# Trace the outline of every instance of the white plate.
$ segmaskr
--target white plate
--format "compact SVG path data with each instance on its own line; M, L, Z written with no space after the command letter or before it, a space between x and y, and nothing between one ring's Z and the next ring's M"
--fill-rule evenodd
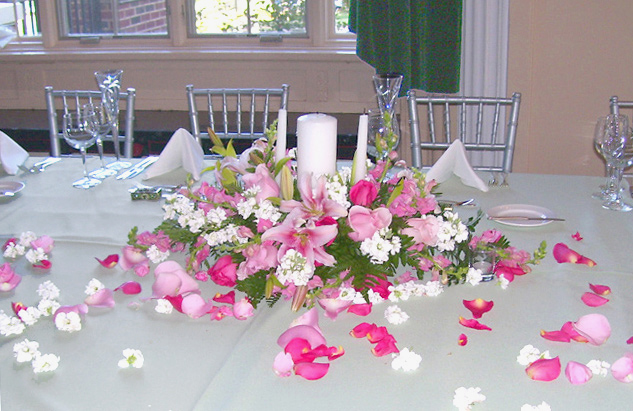
M546 208L538 206L522 204L511 204L507 205L502 205L491 208L487 211L487 216L492 217L516 216L538 218L552 218L556 217L554 212ZM519 220L505 219L503 220L493 220L499 223L512 226L521 226L530 227L546 225L552 222L552 220L545 220L541 221L535 220Z
M22 190L25 186L26 185L22 182L12 181L0 181L0 197L11 197L4 195L5 190L6 191L10 191L14 193L17 193Z

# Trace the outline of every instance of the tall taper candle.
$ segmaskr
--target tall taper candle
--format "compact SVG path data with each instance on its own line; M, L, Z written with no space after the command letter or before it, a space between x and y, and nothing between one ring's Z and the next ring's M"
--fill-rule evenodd
M365 178L367 171L367 152L368 130L368 114L364 114L359 117L357 141L357 148L354 157L354 175L352 180L354 184L359 181Z
M275 161L278 162L282 160L286 156L286 152L287 126L287 109L280 109L278 113L277 132L277 136L275 152Z
M336 171L337 143L337 119L322 113L311 113L300 116L297 121L297 172L299 177L307 173L312 173L314 177L318 177L322 175L334 175Z

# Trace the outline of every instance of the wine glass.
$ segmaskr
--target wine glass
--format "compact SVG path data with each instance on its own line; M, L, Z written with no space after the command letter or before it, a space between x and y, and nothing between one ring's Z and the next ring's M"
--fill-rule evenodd
M90 124L91 129L96 135L96 142L101 163L101 167L90 172L89 176L94 178L103 179L117 174L116 170L107 167L104 157L103 143L103 139L112 128L112 119L110 111L101 103L97 103L95 104L87 104L83 106L84 112L88 111L94 114L93 120Z
M101 91L103 104L110 112L111 120L111 129L116 161L110 163L107 167L116 171L131 167L131 163L126 161L122 161L120 155L118 118L119 112L119 97L121 85L122 70L106 70L104 71L98 71L94 73L98 85Z
M606 165L605 164L606 178L605 184L600 186L600 191L592 194L593 198L603 201L606 201L614 197L614 189L616 182L615 169L613 164L606 157L602 149L601 142L604 136L607 118L605 117L599 117L594 132L594 147L598 154L605 159Z
M86 166L86 149L94 144L96 140L96 134L90 123L94 123L94 113L88 111L66 112L63 117L63 135L66 142L72 147L79 150L81 154L84 172L84 178L73 182L73 187L85 189L88 189L101 183L101 180L89 176Z
M613 178L610 178L607 183L607 189L612 194L606 198L602 206L607 209L617 211L629 211L633 210L633 206L625 202L622 196L620 187L622 178L623 170L630 165L633 160L633 137L629 126L628 117L624 115L610 115L598 120L595 143L599 151L603 153L608 164L613 165Z

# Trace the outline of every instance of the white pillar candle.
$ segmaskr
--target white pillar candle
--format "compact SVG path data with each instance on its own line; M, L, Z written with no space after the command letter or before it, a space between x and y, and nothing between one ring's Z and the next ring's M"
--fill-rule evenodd
M277 136L275 154L275 161L278 162L285 158L286 154L286 150L287 142L286 144L287 134L287 109L280 109L278 113L277 132Z
M313 177L318 177L322 175L334 175L336 171L337 143L337 119L322 113L311 113L300 116L297 121L297 172L300 178L303 174L312 173Z
M357 137L357 148L354 157L354 175L352 180L354 184L359 181L365 178L367 171L367 152L368 130L368 115L363 113L359 118Z

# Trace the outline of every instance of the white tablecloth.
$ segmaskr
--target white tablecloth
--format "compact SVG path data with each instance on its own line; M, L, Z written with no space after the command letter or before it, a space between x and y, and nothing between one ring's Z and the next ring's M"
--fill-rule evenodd
M0 390L3 410L244 410L401 409L454 410L452 403L455 388L479 387L487 399L473 410L519 410L523 404L549 403L553 410L629 410L633 401L633 384L623 384L610 377L595 377L585 385L573 386L563 375L551 383L531 381L515 358L526 343L560 357L563 367L571 360L584 363L597 358L611 363L633 348L625 342L633 333L633 265L630 260L633 243L633 213L618 213L605 210L591 196L603 179L589 177L512 174L509 188L494 188L485 194L452 180L442 185L443 198L460 199L474 197L483 210L499 204L523 203L546 207L567 220L533 228L503 226L483 220L478 231L500 227L515 247L533 251L543 239L548 241L548 256L532 273L516 279L506 291L493 283L449 287L441 296L415 298L398 304L411 318L402 325L389 325L382 314L389 304L376 305L368 318L343 313L335 322L321 316L320 324L329 345L342 345L347 353L331 363L329 373L319 381L308 381L296 376L283 379L272 372L273 359L280 349L275 340L298 314L290 312L289 303L280 302L272 309L263 306L246 322L228 318L218 322L203 318L195 320L180 314L165 315L154 312L154 303L146 303L136 310L127 305L151 294L152 277L139 278L130 272L103 268L94 260L120 251L132 226L138 226L141 231L153 229L162 219L161 202L131 201L128 189L141 180L105 180L100 186L86 191L73 188L69 184L81 175L80 159L65 159L40 174L2 177L1 182L16 178L26 183L25 189L13 199L0 199L0 235L5 239L28 230L55 239L50 272L32 270L24 261L14 266L24 279L14 291L0 293L0 310L11 313L11 302L37 303L36 285L51 279L61 290L62 305L82 303L86 284L95 277L111 289L130 279L139 281L144 288L139 297L116 294L116 306L111 309L91 309L83 321L83 330L70 334L56 330L51 320L41 320L19 337L0 337ZM353 326L365 321L387 326L402 348L408 347L423 357L420 368L413 372L393 371L390 357L373 357L370 342L348 335ZM540 338L539 331L559 329L563 323L597 311L608 317L614 333L605 345L597 347L579 343L555 343ZM47 375L34 375L29 366L15 362L11 347L25 338L40 342L40 351L61 356L60 368ZM476 298L493 300L496 306L480 320L493 331L475 331L459 325L458 316L470 317L461 300ZM550 252L553 245L561 241L599 263L594 267L557 263ZM591 283L608 285L614 290L607 305L590 309L580 299ZM142 369L119 370L117 364L125 348L141 349L146 360ZM201 286L206 297L228 290L206 283ZM461 332L467 334L469 341L463 348L456 343ZM457 209L463 217L474 214L475 209ZM570 238L577 230L585 238L579 243ZM158 182L172 182L182 176L173 175ZM98 167L96 158L88 165Z

